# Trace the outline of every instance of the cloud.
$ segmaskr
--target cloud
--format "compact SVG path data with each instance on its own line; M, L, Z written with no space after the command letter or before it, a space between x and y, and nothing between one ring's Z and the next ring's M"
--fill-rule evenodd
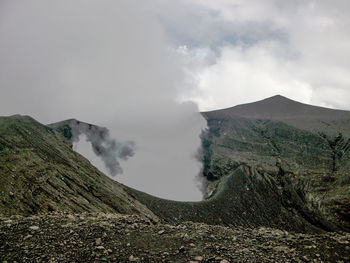
M257 1L253 3L248 1L201 1L197 0L161 1L153 0L157 3L155 9L163 25L166 29L167 37L171 39L171 43L179 45L185 45L199 47L208 46L214 49L218 46L224 45L226 43L233 43L246 42L253 43L262 39L273 38L277 37L281 38L285 37L284 34L276 24L268 20L271 9L275 9L272 4L268 5L268 1ZM167 10L172 10L170 14Z
M225 46L220 50L220 54L215 63L201 68L192 76L197 79L197 90L200 92L192 92L192 100L197 102L203 110L208 110L220 107L229 107L239 104L248 100L254 101L278 94L281 94L294 99L305 102L309 102L312 94L312 88L307 82L303 82L289 73L289 65L277 55L279 46L275 43L260 43L260 45L254 45L253 47L231 46Z
M263 1L253 0L221 0L215 1L194 0L190 1L177 1L177 4L169 4L174 11L167 17L160 15L170 35L177 38L173 43L180 43L187 48L182 54L187 62L187 72L196 88L189 91L183 96L198 102L202 110L230 107L238 103L249 102L279 93L304 102L320 105L350 109L346 101L350 99L348 90L350 83L349 73L350 67L349 57L350 31L350 21L347 11L350 5L347 1L283 1L267 0ZM208 56L202 55L202 60L197 54L207 50ZM338 94L345 95L345 99Z

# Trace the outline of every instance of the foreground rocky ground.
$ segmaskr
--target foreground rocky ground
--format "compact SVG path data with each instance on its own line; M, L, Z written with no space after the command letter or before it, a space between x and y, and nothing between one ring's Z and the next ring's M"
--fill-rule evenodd
M188 222L176 225L171 225L153 221L133 215L105 214L52 214L46 215L27 217L16 216L8 218L0 218L0 262L7 262L219 262L223 263L232 262L350 262L350 233L298 234L275 229L263 228L253 229L241 228L232 229L220 226L212 226L200 223Z

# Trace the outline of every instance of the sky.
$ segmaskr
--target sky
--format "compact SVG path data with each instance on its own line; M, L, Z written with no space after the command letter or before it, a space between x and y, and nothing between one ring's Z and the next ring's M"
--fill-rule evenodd
M107 127L119 141L135 141L135 154L126 161L121 160L123 172L113 178L134 188L162 197L177 200L201 200L201 193L198 188L201 164L195 158L200 143L199 134L207 125L198 112L223 108L263 99L278 94L309 104L350 110L350 29L350 2L338 0L218 0L214 1L200 0L119 0L59 0L0 0L0 115L27 114L46 124L71 118ZM80 143L74 147L99 168L107 173L101 161L93 154L90 146L81 138Z

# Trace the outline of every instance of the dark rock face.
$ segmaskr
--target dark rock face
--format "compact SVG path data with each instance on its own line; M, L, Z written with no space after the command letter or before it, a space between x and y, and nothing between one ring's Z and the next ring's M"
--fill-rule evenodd
M220 190L220 182L231 175L240 166L248 167L246 177L261 178L266 184L270 184L272 192L278 196L281 206L281 211L289 211L289 217L301 217L313 225L323 229L341 229L350 231L350 149L350 112L323 108L302 104L280 96L276 96L259 102L241 105L228 109L203 113L208 122L209 129L202 135L204 152L203 156L204 166L203 174L207 179L206 198L210 199L216 191ZM257 194L251 191L252 196Z
M208 123L208 129L202 135L203 156L203 175L206 180L206 190L204 202L174 202L157 198L126 187L126 190L160 217L169 222L190 221L231 226L245 226L251 227L266 226L295 231L307 232L341 230L350 231L350 181L349 177L350 153L349 148L350 112L333 110L302 104L280 96L276 96L259 102L238 106L228 109L202 113Z
M154 197L127 187L126 189L131 195L144 204L158 216L168 223L177 223L186 221L201 222L214 225L218 224L233 227L238 227L240 226L252 228L262 226L283 229L290 231L303 232L320 232L323 230L334 230L336 227L331 224L319 214L307 208L303 199L290 185L286 183L287 179L279 178L275 178L267 174L260 174L256 170L245 165L241 165L229 174L216 181L216 185L215 192L208 199L201 202L179 202L166 200ZM278 188L280 185L277 180L280 180L287 185L282 189Z

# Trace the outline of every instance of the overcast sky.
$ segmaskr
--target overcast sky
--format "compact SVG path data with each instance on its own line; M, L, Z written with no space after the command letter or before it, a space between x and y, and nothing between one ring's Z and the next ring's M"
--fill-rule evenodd
M195 179L201 166L193 157L200 143L198 136L205 123L197 111L217 109L254 101L278 94L306 103L350 110L350 32L349 2L337 0L276 0L143 0L135 1L89 0L61 1L35 0L0 0L0 115L29 114L44 124L72 118L108 127L119 140L133 140L136 144L135 156L123 163L124 173L114 178L138 189L167 198L181 200L199 200L201 196ZM87 145L81 143L77 148L103 170L103 166L91 154Z

